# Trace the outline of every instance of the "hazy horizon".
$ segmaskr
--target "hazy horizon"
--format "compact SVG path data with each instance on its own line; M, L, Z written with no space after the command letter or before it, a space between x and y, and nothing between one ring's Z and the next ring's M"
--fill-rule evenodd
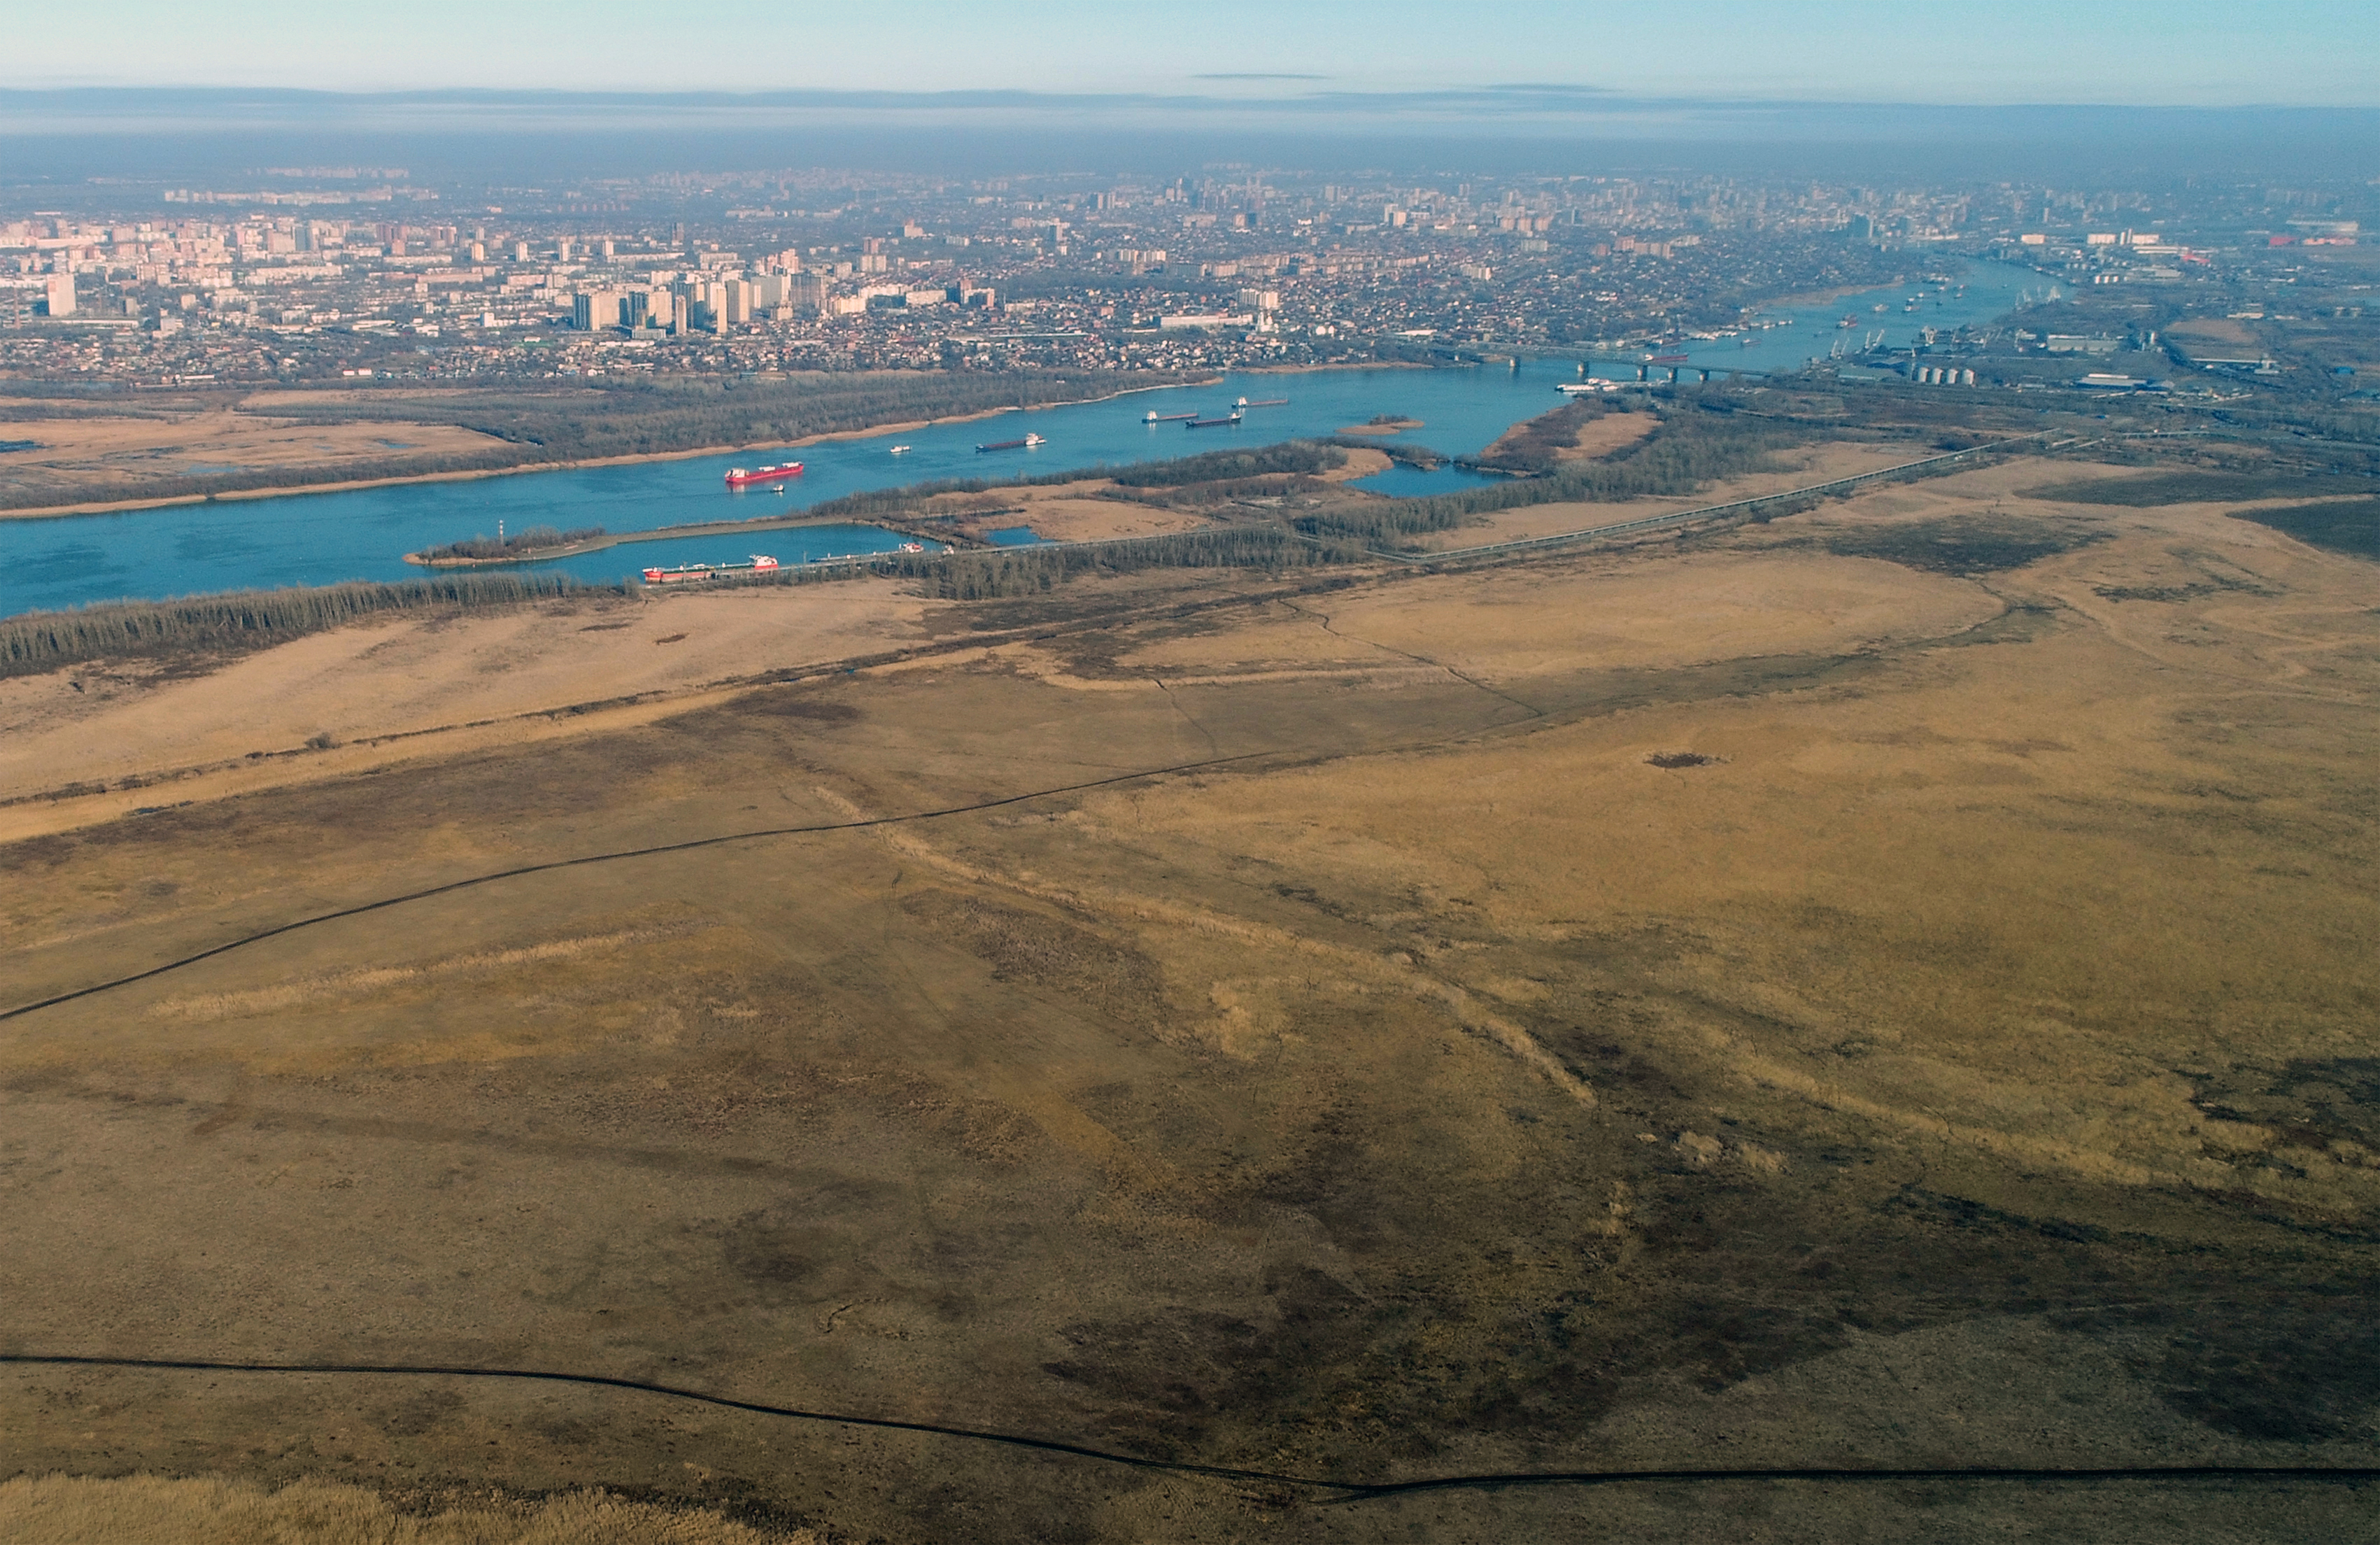
M2329 0L2242 6L2201 0L2113 0L2083 8L2018 0L1973 14L1863 0L1815 7L1779 0L1722 0L1687 11L1474 6L1456 18L1421 0L1314 4L1232 18L1236 26L1186 26L1147 11L1059 0L1028 6L918 1L893 17L843 8L760 6L740 0L709 10L698 32L655 28L650 13L603 0L566 7L545 0L494 8L426 0L395 21L388 14L244 0L199 11L146 0L113 9L103 52L73 13L40 9L18 19L0 85L21 88L292 85L350 92L427 90L979 91L1154 99L1203 110L1398 111L1448 91L1476 94L1473 110L1500 113L1515 99L1572 99L1899 103L1936 105L2380 106L2380 42L2366 6Z

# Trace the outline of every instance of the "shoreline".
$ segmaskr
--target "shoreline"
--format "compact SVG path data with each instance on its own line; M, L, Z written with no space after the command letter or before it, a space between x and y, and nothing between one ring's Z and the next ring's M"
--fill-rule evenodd
M275 487L0 510L0 520L64 518L127 513L213 503L220 504L440 482L477 481L500 477L615 466L649 464L715 456L800 448L832 442L905 432L938 425L976 421L1008 414L1098 404L1148 392L1217 385L1225 377L1219 375L1202 380L1123 389L1095 396L988 409L974 413L918 420L900 420L849 430L824 432L793 440L708 446L672 451L525 463L509 467L463 469Z
M909 432L937 425L970 422L1009 414L1092 405L1151 392L1217 386L1232 373L1275 375L1367 370L1427 370L1449 368L1401 360L1246 367L1193 381L1124 388L1097 395L918 420L900 420L850 430L825 432L794 440L707 446L672 451L525 463L509 467L461 469L202 493L95 501L0 511L0 520L55 519L122 514L191 505L356 492L365 490L698 458L705 456L800 448L815 444Z

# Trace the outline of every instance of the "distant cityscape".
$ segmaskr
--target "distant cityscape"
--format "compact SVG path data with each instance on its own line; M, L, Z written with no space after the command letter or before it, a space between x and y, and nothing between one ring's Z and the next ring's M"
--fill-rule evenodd
M2078 318L1961 340L1951 376L1985 383L2061 379L2011 366L2030 354L2129 354L2137 386L2163 368L2356 386L2368 364L2359 344L2298 359L2268 346L2226 351L2155 338L2159 308L2359 316L2370 287L2343 258L2374 213L2372 185L2155 189L1887 188L1703 176L1332 181L1264 170L1144 182L1025 177L965 182L825 171L714 177L682 175L555 190L425 187L396 167L269 168L252 189L92 188L85 210L11 211L0 224L0 375L133 384L906 369L1184 369L1536 354L1651 352L1759 325L1762 306L1788 296L1890 284L1966 254L2028 264ZM1920 379L1938 362L1856 359L1843 367L1887 365Z

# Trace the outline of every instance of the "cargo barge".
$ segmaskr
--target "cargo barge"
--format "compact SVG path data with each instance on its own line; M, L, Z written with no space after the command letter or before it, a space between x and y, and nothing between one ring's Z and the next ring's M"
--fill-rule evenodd
M731 468L723 475L726 485L731 488L739 488L785 480L802 475L805 465L799 461L788 464L766 466L753 471L739 468Z
M1022 438L992 443L980 444L976 447L978 454L1021 448L1028 449L1038 447L1047 443L1046 438L1036 434L1029 434Z
M1185 421L1184 428L1188 430L1234 425L1242 421L1242 413L1235 411L1227 417L1202 419L1194 418Z
M1149 424L1171 421L1179 421L1192 420L1198 416L1196 411L1160 415L1152 409L1145 415L1143 422Z
M1240 408L1287 406L1289 399L1284 398L1260 399L1252 400L1244 396L1239 399L1235 407Z
M781 566L777 559L765 555L753 555L748 562L711 565L697 564L665 567L647 567L641 571L644 583L656 585L700 581L776 570Z

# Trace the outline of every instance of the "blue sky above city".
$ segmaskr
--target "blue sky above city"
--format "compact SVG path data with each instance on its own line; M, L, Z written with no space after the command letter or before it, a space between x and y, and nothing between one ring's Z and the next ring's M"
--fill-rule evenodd
M1137 110L1162 114L1200 99L1243 100L1312 112L1418 111L1480 117L1597 115L1598 104L1655 99L2165 105L2380 105L2380 17L2370 0L2099 0L2055 5L2022 0L1955 6L1906 0L1710 0L1693 6L1421 3L1417 0L1194 6L1104 3L820 5L721 0L684 13L601 0L480 4L415 0L398 8L239 0L196 7L175 0L120 0L99 18L68 6L32 6L13 20L0 87L226 86L374 91L455 88L550 91L1015 91L1071 98L1050 111L1094 111L1083 98L1137 98ZM1454 88L1462 99L1410 97Z

